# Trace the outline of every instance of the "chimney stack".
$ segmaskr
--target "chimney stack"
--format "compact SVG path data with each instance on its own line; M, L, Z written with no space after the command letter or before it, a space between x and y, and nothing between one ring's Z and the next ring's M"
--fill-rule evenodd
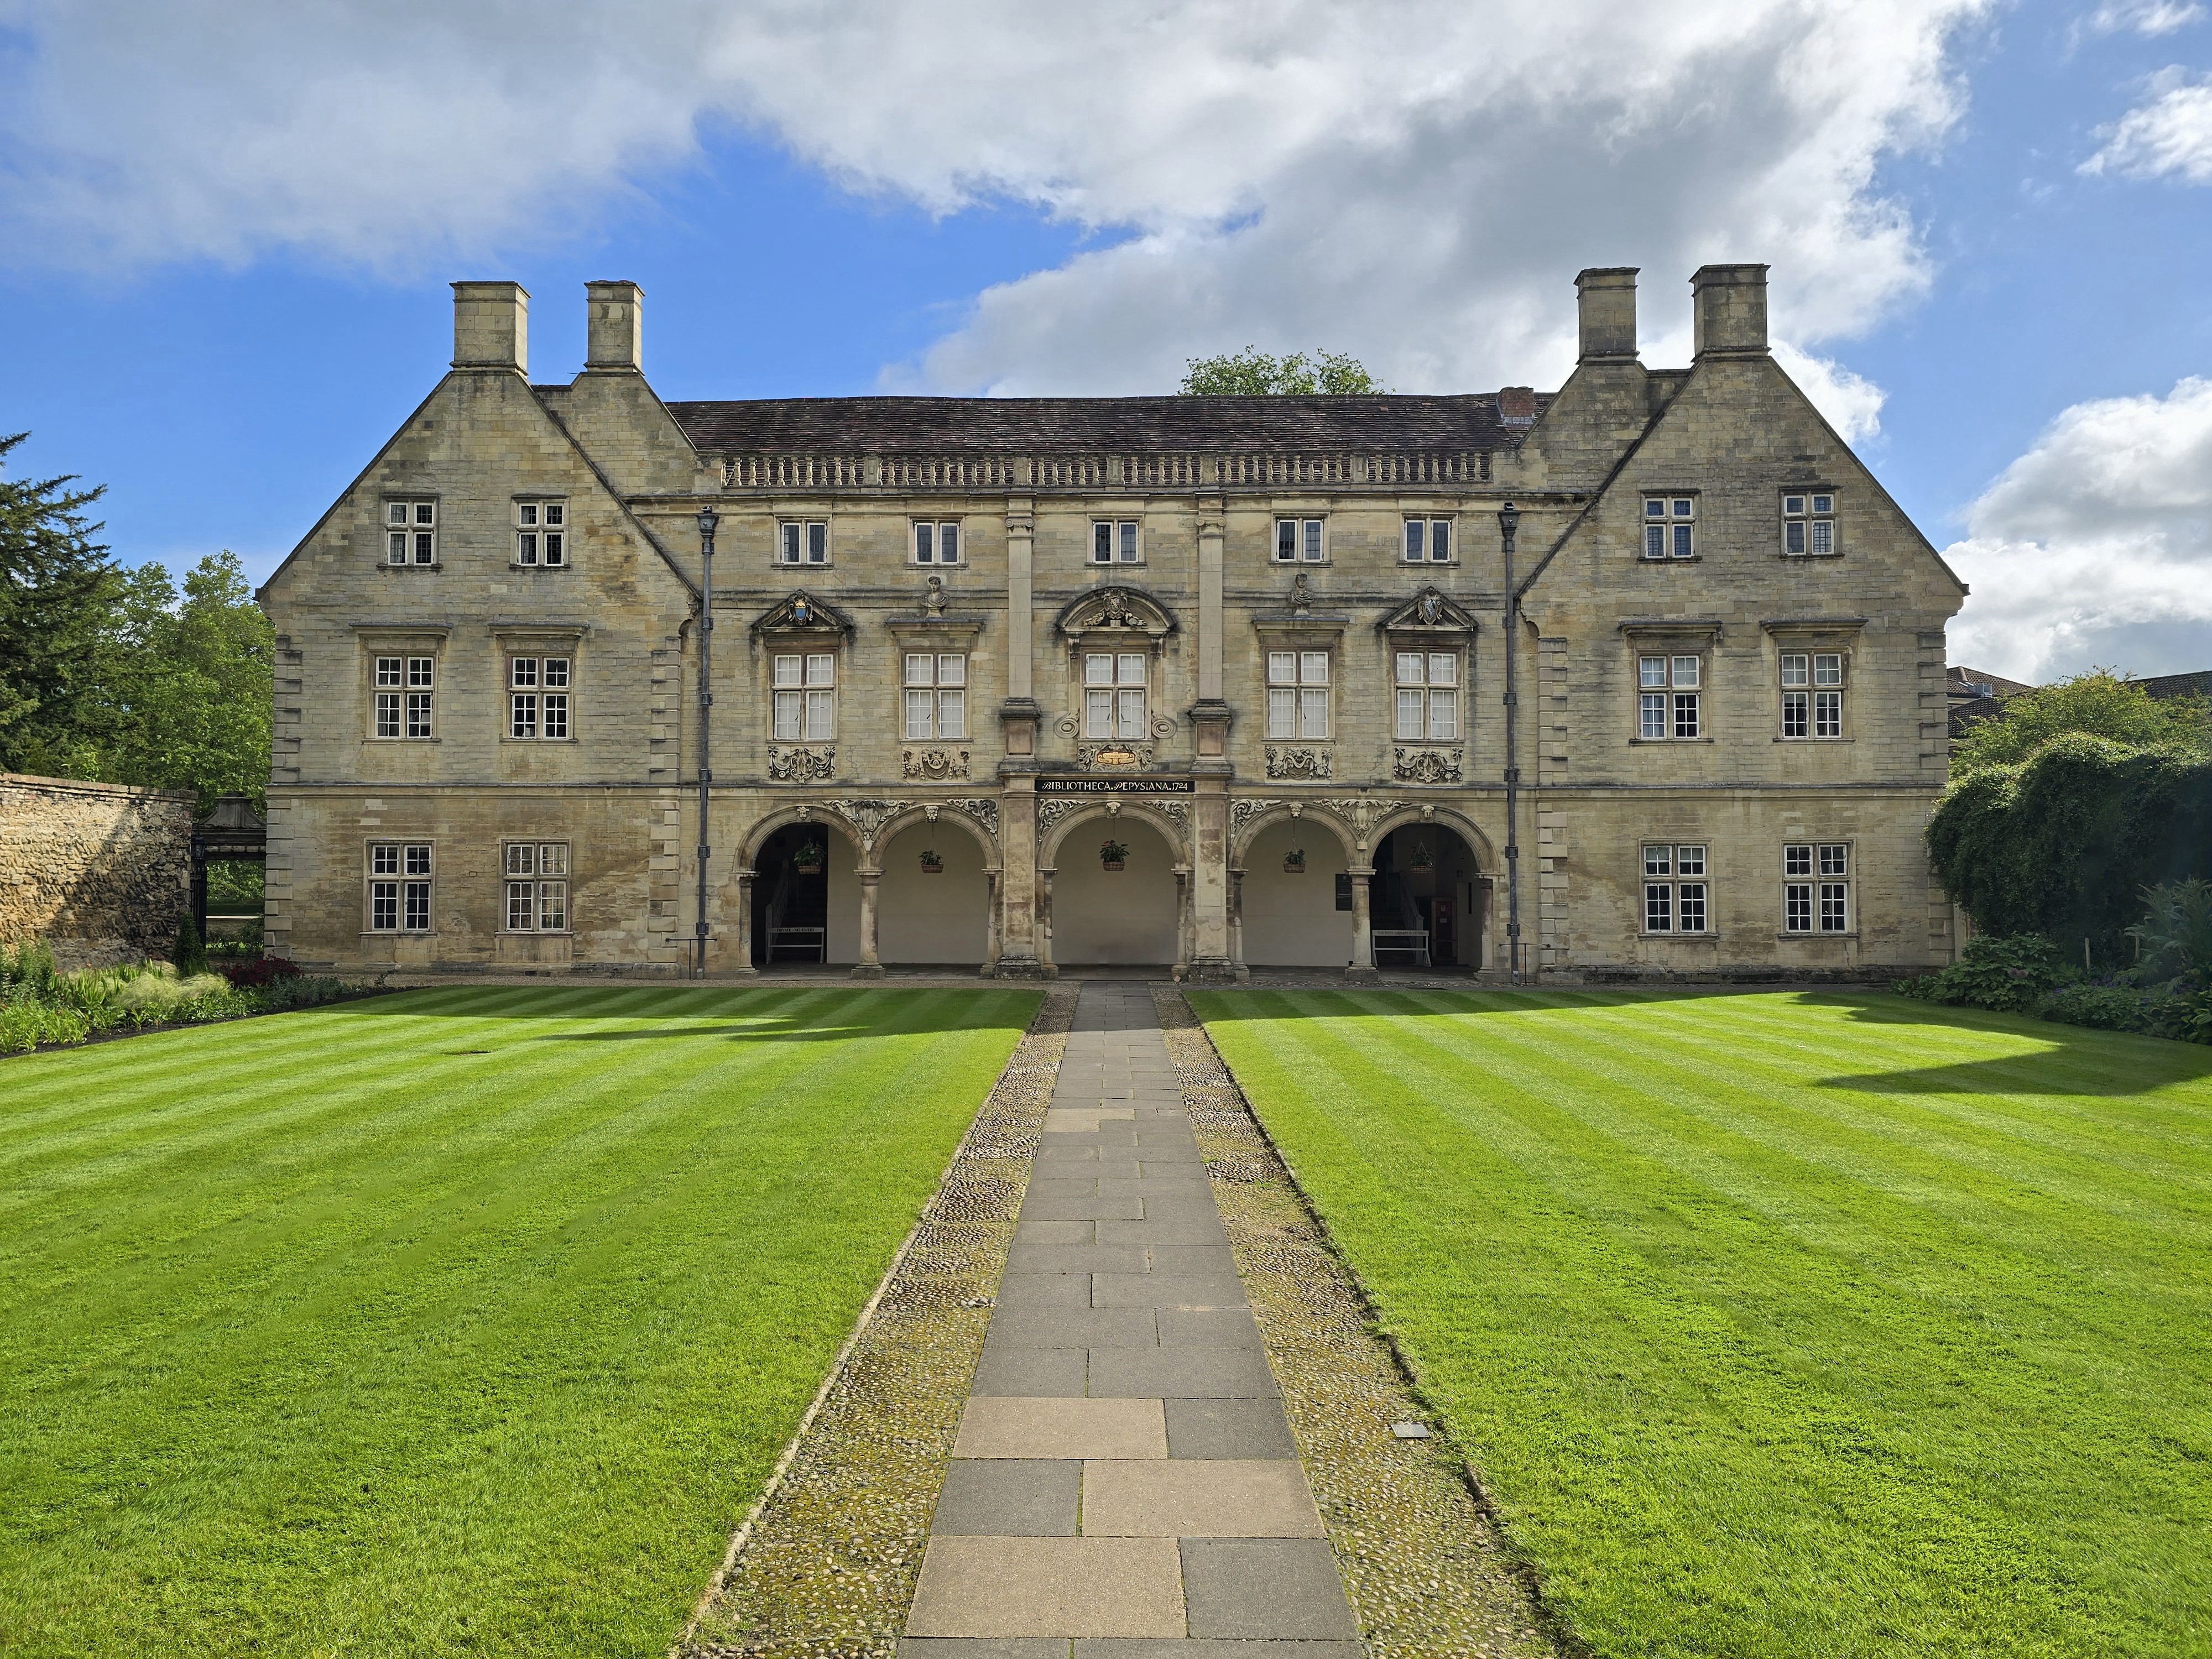
M1633 360L1638 355L1635 286L1637 268L1596 268L1582 270L1577 277L1581 361Z
M586 283L588 324L586 370L639 370L641 367L641 289L633 281L596 281Z
M526 374L528 294L520 284L513 282L456 282L452 284L454 294L454 355L452 365L456 369L507 369Z
M1766 301L1766 264L1705 265L1692 276L1695 356L1763 356L1768 352Z

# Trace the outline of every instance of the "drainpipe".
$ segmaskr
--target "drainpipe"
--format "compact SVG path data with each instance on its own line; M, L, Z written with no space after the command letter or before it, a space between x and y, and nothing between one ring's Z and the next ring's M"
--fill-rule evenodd
M708 741L711 705L712 561L719 514L708 505L697 513L702 560L700 656L698 763L699 782L697 860L697 909L695 939L695 978L705 978L708 937L708 817L711 781Z
M1506 789L1509 917L1507 930L1510 982L1517 986L1522 981L1520 937L1517 827L1519 773L1516 758L1517 698L1516 690L1518 612L1514 564L1518 511L1509 500L1497 515L1502 534L1506 601L1504 666L1505 754L1504 780Z

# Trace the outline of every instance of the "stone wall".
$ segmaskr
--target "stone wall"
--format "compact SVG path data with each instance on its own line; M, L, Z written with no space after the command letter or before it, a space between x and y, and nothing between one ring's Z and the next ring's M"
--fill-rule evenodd
M191 836L194 797L184 792L0 773L0 940L48 939L64 968L103 964L133 956L167 956L173 947L178 921L189 907Z

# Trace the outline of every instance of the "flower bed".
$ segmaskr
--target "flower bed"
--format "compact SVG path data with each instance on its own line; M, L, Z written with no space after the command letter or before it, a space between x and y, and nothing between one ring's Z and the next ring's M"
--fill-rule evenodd
M220 971L183 975L167 963L138 963L67 974L57 973L50 949L34 942L12 949L0 945L0 1055L29 1052L38 1048L81 1043L100 1036L226 1020L331 1002L368 988L307 974L283 958L236 959L219 963Z

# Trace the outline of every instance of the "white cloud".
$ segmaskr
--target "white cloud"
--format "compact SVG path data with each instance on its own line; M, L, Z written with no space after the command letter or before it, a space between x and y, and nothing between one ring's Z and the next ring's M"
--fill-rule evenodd
M2169 395L2109 398L2068 408L1982 495L1969 513L1968 538L1947 550L1946 557L1974 589L1952 631L1950 658L2013 678L2039 680L2102 665L2154 674L2212 667L2212 380L2180 380Z
M1880 412L1887 395L1875 384L1831 360L1811 356L1788 341L1776 341L1772 349L1777 361L1845 441L1855 443L1880 434Z
M1986 0L1405 0L1374 4L1124 0L1045 10L1006 0L928 6L883 0L438 1L351 7L337 0L0 0L0 21L27 44L0 69L0 204L17 261L104 270L192 258L243 262L278 249L416 280L588 228L593 206L695 159L702 124L733 119L771 137L845 185L948 210L1011 199L1101 233L1106 245L979 295L963 325L894 380L952 390L1117 391L1172 386L1188 356L1243 345L1348 349L1402 390L1557 381L1572 359L1570 276L1583 264L1644 265L1649 362L1687 358L1687 274L1706 260L1771 260L1777 334L1808 345L1850 336L1923 287L1928 268L1908 213L1874 184L1882 157L1939 138L1959 103L1945 47ZM1847 373L1793 359L1845 428L1870 432L1880 393Z
M2206 15L2206 6L2189 0L2108 0L2080 22L2079 27L2090 33L2106 34L2125 32L2148 38L2162 36L2203 20Z
M2173 66L2150 78L2150 100L2129 111L2118 124L2105 131L2106 144L2078 169L2092 175L2110 172L2142 179L2176 175L2192 184L2212 183L2212 80L2190 78L2184 70Z

